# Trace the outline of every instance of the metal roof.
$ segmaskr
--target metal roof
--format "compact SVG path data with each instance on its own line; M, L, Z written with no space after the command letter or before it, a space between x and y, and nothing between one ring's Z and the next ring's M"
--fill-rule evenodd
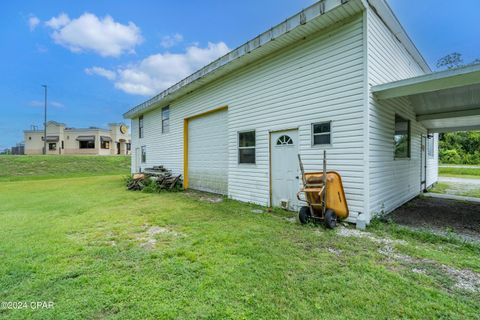
M218 78L284 47L291 45L306 36L339 22L364 10L367 4L371 5L382 18L396 36L405 46L408 51L425 72L431 72L430 68L404 30L385 0L321 0L261 34L201 69L150 99L136 106L124 114L124 118L131 119L149 111L165 105L178 98Z
M430 132L442 132L480 129L480 64L457 69L444 71L375 86L371 90L375 97L380 100L403 99L407 99L417 115L417 120L421 122Z

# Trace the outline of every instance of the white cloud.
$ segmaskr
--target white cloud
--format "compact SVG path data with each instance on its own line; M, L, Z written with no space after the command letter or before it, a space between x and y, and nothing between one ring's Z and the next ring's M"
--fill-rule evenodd
M37 17L32 15L32 16L29 17L28 22L28 23L30 30L31 31L35 30L35 28L39 25L40 21L41 20Z
M56 30L67 25L70 21L70 19L67 14L63 13L62 13L57 17L53 17L49 20L45 22L45 25L51 28Z
M165 53L152 55L136 63L125 67L121 67L114 71L101 68L101 72L97 72L89 69L87 73L98 74L107 78L106 74L113 80L116 88L130 94L149 96L160 92L166 89L192 73L230 51L227 45L223 42L217 43L208 43L207 48L202 48L195 45L187 48L185 53Z
M73 52L95 52L105 57L110 56L116 57L124 53L134 53L134 47L143 41L140 30L134 23L130 22L125 25L114 21L112 17L107 15L103 18L99 18L93 14L89 13L85 13L76 19L71 20L66 14L62 13L58 17L54 17L46 22L46 25L54 30L51 36L55 42L67 48Z
M61 103L56 101L51 101L49 104L54 107L57 108L63 108L64 106L65 105Z
M60 108L64 108L64 104L61 103L57 101L48 101L47 103L49 107ZM29 102L29 105L32 107L44 107L44 101L34 100L33 100Z
M38 44L36 46L37 52L41 53L45 53L48 52L48 48L45 46Z
M170 48L183 41L183 37L181 34L177 33L173 35L168 35L163 37L160 44L161 44L162 47L166 48Z
M100 67L99 67L93 66L95 67L87 68L85 69L85 73L89 75L98 75L106 78L109 80L114 80L116 77L116 73L113 71Z

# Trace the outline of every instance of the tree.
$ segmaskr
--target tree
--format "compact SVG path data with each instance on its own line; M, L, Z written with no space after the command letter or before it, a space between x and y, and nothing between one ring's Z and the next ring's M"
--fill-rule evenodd
M480 64L480 59L478 58L471 62L467 64L464 64L464 60L462 54L457 52L454 52L443 57L438 60L436 66L437 69L454 69L470 65L479 64Z
M468 132L456 132L440 134L440 147L439 153L441 163L464 164L480 164L480 131L472 131ZM455 52L445 56L438 60L436 65L437 69L454 69L470 65L480 64L480 57L467 64L464 64L464 60L461 53Z
M457 132L445 133L440 135L440 144L439 153L441 163L458 164L480 164L480 131L470 131L468 132Z
M449 69L453 69L458 68L463 66L464 61L462 57L462 53L454 52L443 57L438 60L436 65L437 69L445 68Z

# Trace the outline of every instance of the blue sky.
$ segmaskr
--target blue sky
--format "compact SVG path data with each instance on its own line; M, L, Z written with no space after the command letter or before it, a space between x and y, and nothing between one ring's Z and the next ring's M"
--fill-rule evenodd
M316 1L313 0L263 0L223 1L219 0L149 1L138 0L132 1L107 0L103 1L27 1L4 1L0 6L1 29L0 74L1 115L0 120L0 150L23 140L22 130L34 125L42 126L43 83L49 86L49 119L63 122L72 127L98 126L105 127L107 123L123 121L122 113L216 57L225 53ZM438 58L455 51L463 53L466 63L480 56L480 28L478 22L479 0L459 0L454 3L444 0L389 0L391 6L415 43L433 68Z

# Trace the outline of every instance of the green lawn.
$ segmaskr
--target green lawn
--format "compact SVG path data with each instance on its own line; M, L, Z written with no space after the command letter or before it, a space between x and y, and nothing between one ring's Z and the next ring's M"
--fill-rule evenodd
M4 182L0 184L0 302L17 301L53 301L55 308L42 310L16 310L0 309L0 318L19 319L340 319L477 319L480 312L480 291L462 287L461 272L480 277L480 245L463 243L455 238L444 238L426 233L409 231L391 224L374 223L367 234L344 228L331 232L317 226L302 226L289 220L296 214L277 210L269 212L259 207L226 199L218 204L205 200L205 195L190 193L172 193L152 194L126 191L120 175L44 180ZM264 213L254 213L253 209L262 209Z
M465 188L465 185L460 184L456 183L452 183L438 182L430 191L430 192L442 194L450 194L467 197L471 197L480 198L480 187L476 188L473 187Z
M43 156L4 156L0 155L0 182L5 181L13 181L39 179L92 176L105 175L128 174L130 170L130 156L57 156L53 155Z
M480 168L476 167L471 168L463 167L440 167L439 170L439 174L442 176L453 177L474 178L480 178Z

